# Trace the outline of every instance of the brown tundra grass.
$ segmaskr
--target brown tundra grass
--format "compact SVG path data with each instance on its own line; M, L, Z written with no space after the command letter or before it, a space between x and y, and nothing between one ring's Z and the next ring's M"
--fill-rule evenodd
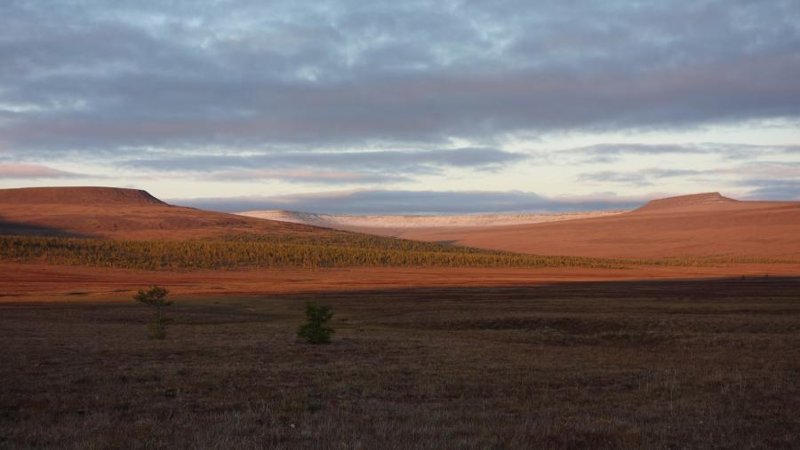
M262 297L176 298L169 337L161 342L146 339L147 308L132 303L56 303L0 304L0 447L5 448L490 448L792 448L800 444L800 284L798 279L757 279L678 282L578 283L527 288L425 289ZM320 301L333 307L335 338L328 347L298 343L295 335L307 301Z

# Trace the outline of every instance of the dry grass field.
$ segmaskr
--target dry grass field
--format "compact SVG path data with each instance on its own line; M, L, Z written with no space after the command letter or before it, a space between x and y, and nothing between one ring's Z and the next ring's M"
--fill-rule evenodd
M562 239L520 228L527 242L583 242L599 249L651 244L651 223L679 213L656 238L692 246L696 227L712 219L758 231L750 242L770 251L755 254L737 242L733 253L697 246L698 255L668 258L669 252L611 260L604 251L585 257L509 253L377 237L170 206L142 191L99 188L0 189L0 448L671 448L704 447L731 448L797 447L800 437L800 269L797 258L797 205L757 205L706 196L673 199L628 215L562 222ZM132 300L133 293L154 283L170 288L174 301L166 340L148 340L147 323L153 312ZM310 300L333 307L335 335L331 345L314 346L298 342L296 332ZM638 224L646 234L630 234L613 221ZM505 228L496 228L492 240L503 242ZM747 220L729 220L744 210Z
M800 282L797 278L739 277L723 280L566 283L529 287L447 287L301 294L196 297L178 296L170 313L174 320L164 341L147 340L145 324L151 312L133 302L104 302L97 299L55 302L0 303L0 339L3 351L0 375L0 447L101 448L605 448L737 448L796 448L800 436ZM306 301L322 302L334 308L334 342L326 347L298 343L295 334Z

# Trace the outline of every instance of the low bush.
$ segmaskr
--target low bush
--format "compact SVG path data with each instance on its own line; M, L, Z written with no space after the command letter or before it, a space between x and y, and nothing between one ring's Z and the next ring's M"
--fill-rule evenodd
M135 302L136 301L155 309L155 316L148 325L148 336L152 339L162 340L166 338L166 326L171 320L164 316L164 308L168 306L172 305L172 301L166 300L169 291L162 287L154 286L147 290L140 289L134 297Z
M321 268L330 267L587 267L620 268L625 264L617 260L561 256L543 256L484 250L452 245L357 235L345 235L331 238L229 237L209 240L167 241L131 241L50 237L0 236L0 260L31 261L57 264L154 270L221 269L287 267Z
M333 317L333 313L330 307L325 305L319 305L312 303L306 305L305 313L307 322L298 329L298 336L306 342L312 344L324 344L329 343L332 335L335 331L331 327L327 326L327 322Z

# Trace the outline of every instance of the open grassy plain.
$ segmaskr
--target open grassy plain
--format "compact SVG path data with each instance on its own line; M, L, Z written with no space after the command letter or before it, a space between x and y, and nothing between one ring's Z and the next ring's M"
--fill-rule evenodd
M0 448L666 448L709 447L732 448L796 447L800 437L800 273L796 247L796 205L772 206L756 215L775 226L763 228L766 252L752 252L737 243L733 251L663 252L536 255L515 248L494 250L366 235L170 206L142 191L101 188L45 188L0 191ZM610 223L620 219L643 226L685 210L748 211L755 207L710 196L697 196L662 203L652 212L562 222L564 230L606 224L617 234L575 233L556 236L525 228L504 242L578 242L616 249L650 240ZM135 291L156 284L169 288L173 299L166 341L149 340L146 325L153 312L131 300ZM332 306L336 333L330 346L312 346L298 342L295 334L309 300ZM667 223L678 238L704 239L684 216Z
M164 448L543 448L644 448L709 447L732 448L795 447L800 436L800 279L761 276L718 280L562 283L523 287L450 287L235 296L178 296L170 314L174 319L165 342L146 339L145 324L151 312L131 301L106 302L95 296L75 302L11 302L0 304L0 342L4 343L0 373L0 447L108 448L113 447ZM306 300L332 305L336 332L332 345L312 346L295 341Z

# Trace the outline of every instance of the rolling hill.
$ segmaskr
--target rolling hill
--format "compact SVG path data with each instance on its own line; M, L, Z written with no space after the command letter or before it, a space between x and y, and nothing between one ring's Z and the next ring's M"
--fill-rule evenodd
M402 234L403 238L431 241L449 241L473 247L547 255L633 258L696 257L717 256L728 257L783 258L794 259L800 257L800 202L739 201L724 197L717 193L708 193L655 200L636 210L618 215L559 222L497 227L480 227L458 230L451 229L418 231L410 229Z
M404 267L617 267L617 262L584 258L544 257L366 235L301 224L267 220L169 205L143 191L127 189L85 187L81 188L45 188L0 190L0 261L155 270L228 269L259 268Z
M167 240L174 241L245 236L244 240L291 239L293 244L312 243L321 246L376 248L401 248L391 242L336 230L354 231L421 241L454 243L460 246L537 255L612 258L748 257L765 259L796 260L800 257L800 202L737 201L713 192L654 200L635 210L622 213L440 217L332 216L292 213L270 214L274 220L207 211L166 204L142 190L95 187L70 187L66 188L29 188L0 190L0 234L108 238L116 240ZM439 251L443 249L413 247L417 251ZM535 223L520 223L514 221L539 221Z
M300 224L263 220L166 204L145 191L132 189L101 187L49 187L39 188L0 189L0 234L60 236L85 236L121 239L166 239L177 240L235 234L282 235L331 234L331 231Z
M440 221L438 226L431 218L424 224L403 224L403 220L390 221L383 217L383 224L373 219L342 216L334 217L298 213L270 214L271 218L302 223L310 218L319 225L380 235L390 235L407 239L437 242L449 242L472 247L544 255L562 255L610 258L750 257L757 258L800 259L800 202L740 201L725 197L718 193L704 193L654 200L638 209L622 213L575 216L563 215L534 223L503 224L501 220L494 223L464 222L456 226L450 221ZM247 215L260 216L251 212Z

